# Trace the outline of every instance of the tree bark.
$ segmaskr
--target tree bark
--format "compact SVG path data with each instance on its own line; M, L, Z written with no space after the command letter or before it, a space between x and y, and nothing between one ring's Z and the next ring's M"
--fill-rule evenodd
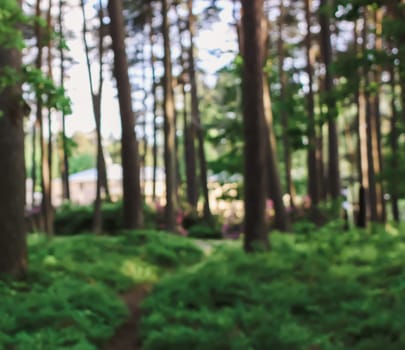
M194 55L194 42L195 30L194 17L192 12L193 4L193 0L188 0L188 8L189 16L188 27L190 35L190 45L188 59L189 57L189 73L191 89L191 108L192 122L195 126L196 130L198 145L198 152L200 176L200 187L201 185L204 200L203 209L203 216L206 221L211 221L211 213L209 199L209 192L207 178L207 167L204 146L204 129L202 125L198 103L198 96Z
M98 37L98 43L97 47L98 51L98 86L97 91L95 90L91 67L90 56L90 50L86 36L87 32L86 16L85 11L85 5L83 0L81 0L81 6L83 21L82 35L85 52L87 69L89 81L90 92L92 99L92 105L96 128L96 141L97 145L96 158L97 177L96 182L96 196L94 204L93 221L93 232L99 234L102 230L102 205L101 190L103 187L108 201L110 199L105 158L102 144L101 123L101 112L102 92L104 79L103 74L103 53L104 49L103 40L103 32L102 28L103 24L102 12L103 4L99 0L98 18L99 22Z
M276 155L277 153L277 146L276 144L273 126L273 119L269 86L267 80L267 75L263 73L263 91L264 113L265 122L264 125L264 131L266 135L266 142L265 149L266 157L267 189L266 193L268 193L273 201L275 214L274 223L275 228L284 232L288 231L290 226L289 218L284 203L282 189L278 167L278 163Z
M36 117L39 127L39 137L41 160L41 180L42 196L41 207L44 226L43 227L45 232L49 235L53 235L53 208L52 208L50 183L49 179L50 175L49 163L47 153L47 145L44 134L43 115L43 103L41 94L37 93ZM35 63L37 69L42 69L43 57L44 38L39 23L36 23L35 28L35 34L37 42L37 55ZM41 0L37 0L36 5L36 15L39 19L42 15L41 10Z
M148 12L148 21L150 28L149 34L150 52L152 80L153 109L153 134L152 157L153 166L152 164L153 171L152 178L152 200L155 201L156 199L156 188L157 166L157 158L158 154L157 135L158 131L157 122L158 115L157 114L157 106L158 106L156 86L157 86L156 77L155 64L156 58L154 52L154 46L155 42L153 32L152 17L153 19L153 9L152 4L153 3L149 2Z
M312 43L311 26L312 26L311 19L311 10L312 0L305 0L306 27L307 31L305 38L306 60L306 71L308 78L307 108L308 122L307 132L308 138L308 152L307 156L308 172L308 192L311 200L310 213L311 220L319 226L322 222L322 217L318 207L320 199L319 182L317 181L320 177L319 174L317 158L317 141L315 123L315 109L313 85L313 68L314 60L311 54Z
M26 230L24 209L25 201L25 172L24 149L23 114L21 90L19 86L10 86L0 91L0 167L1 171L0 192L0 275L6 274L16 277L22 276L25 272L27 268ZM11 49L0 48L0 76L2 68L11 67L19 70L21 66L21 55L19 51Z
M265 219L266 189L266 136L264 132L265 124L263 98L263 68L264 46L262 29L263 9L263 0L242 0L243 15L242 19L244 68L243 69L243 115L245 144L244 149L244 196L245 212L244 229L245 233L244 247L247 252L269 248Z
M394 70L393 65L390 68L390 74L391 96L392 94L391 103L390 134L391 160L391 167L390 172L391 176L389 178L390 185L391 205L392 215L395 222L399 223L400 219L399 206L398 202L399 200L398 187L399 189L399 180L396 174L398 170L399 165L398 161L399 157L399 148L398 141L399 135L398 128L399 118L398 111L396 105L396 94L395 90L396 82Z
M121 145L121 154L123 174L123 205L124 227L128 229L133 229L141 227L143 223L142 210L142 198L140 188L140 175L138 145L135 130L135 121L132 107L131 90L128 73L128 65L126 53L124 28L122 0L109 0L108 5L108 9L110 17L110 28L112 40L112 45L114 53L114 71L117 84L121 121L122 132Z
M60 157L60 168L62 183L63 195L63 199L70 200L69 168L69 152L67 148L66 135L66 120L64 112L62 112L61 120L62 126L62 131L60 143L61 143L60 150L61 148ZM64 49L63 45L59 45L60 65L60 84L63 90L64 89L65 75L65 60ZM65 41L64 40L63 19L63 0L59 0L59 12L58 16L59 34L61 42Z
M162 0L162 11L163 23L162 30L164 42L164 67L165 71L164 84L164 156L166 175L166 200L165 217L166 229L170 231L175 231L176 223L177 200L176 189L176 146L174 102L171 56L171 50L169 33L168 8L168 4L167 0Z
M295 193L294 184L292 180L291 170L292 166L292 160L290 144L289 129L289 118L285 109L287 80L284 70L284 55L283 27L285 12L284 1L280 0L280 13L278 21L278 39L277 43L278 51L278 69L280 84L280 98L283 104L280 113L281 115L282 131L283 156L284 160L284 174L286 186L286 191L291 199L289 200L291 209L295 207L294 201Z
M326 10L329 5L329 0L320 0L320 13L319 20L321 29L320 36L320 41L321 51L325 68L325 88L328 126L328 191L332 200L337 200L340 196L340 179L338 138L336 119L336 100L333 94L334 92L334 87L333 78L331 70L332 57L331 36L329 15Z

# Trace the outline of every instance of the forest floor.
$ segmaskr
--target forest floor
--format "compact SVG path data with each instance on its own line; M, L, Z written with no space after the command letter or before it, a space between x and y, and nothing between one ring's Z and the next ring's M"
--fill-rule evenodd
M126 322L118 329L113 337L109 340L103 350L136 350L140 349L139 339L137 331L141 315L140 304L142 301L151 290L151 285L144 284L138 286L132 290L129 291L121 296L128 308L129 312L129 316Z

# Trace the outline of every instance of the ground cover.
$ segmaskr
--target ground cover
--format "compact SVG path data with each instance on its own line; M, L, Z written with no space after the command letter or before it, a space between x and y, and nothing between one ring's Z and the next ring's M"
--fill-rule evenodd
M202 251L189 240L167 233L151 231L139 231L135 232L125 232L113 237L84 234L67 237L56 237L50 240L42 235L29 235L29 255L30 271L24 281L0 281L0 349L17 350L55 350L70 349L82 350L99 349L113 336L117 329L128 317L129 311L119 294L137 286L153 284L166 273L182 266L189 266L201 260L203 256Z
M388 232L380 228L374 233L360 231L342 232L339 227L331 225L319 231L304 234L288 235L275 233L271 235L273 250L269 253L246 255L242 253L240 247L222 247L207 260L180 273L168 276L156 285L143 304L143 316L141 320L141 338L144 350L170 349L221 350L277 349L338 350L350 349L363 350L399 350L405 347L405 232L393 229Z

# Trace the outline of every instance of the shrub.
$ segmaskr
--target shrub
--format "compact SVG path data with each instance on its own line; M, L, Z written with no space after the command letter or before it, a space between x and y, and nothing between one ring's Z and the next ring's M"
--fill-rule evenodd
M72 235L80 233L92 231L93 215L93 206L81 206L69 204L61 207L56 211L55 220L55 232L60 235ZM111 203L102 203L102 209L103 231L114 234L123 229L123 224L122 201ZM155 219L156 215L154 210L145 204L143 210L145 226L147 228L156 228Z
M222 234L220 230L216 227L212 227L206 224L197 224L192 226L188 229L188 233L189 237L201 239L220 239L222 238Z

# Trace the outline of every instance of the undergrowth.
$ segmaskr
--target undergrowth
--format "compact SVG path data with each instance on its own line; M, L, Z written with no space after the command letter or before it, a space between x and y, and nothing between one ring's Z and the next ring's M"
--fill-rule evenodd
M204 262L178 274L165 277L154 289L143 305L144 314L141 329L144 350L174 349L215 350L283 349L290 350L298 349L341 350L349 349L364 350L405 350L405 288L405 232L369 234L361 231L340 232L334 227L327 227L314 233L295 235L271 234L272 249L270 253L247 255L238 248L228 246Z
M127 317L128 310L117 294L137 285L154 283L167 272L182 266L189 266L202 260L202 252L189 240L164 232L146 231L122 232L114 237L87 235L79 235L72 237L57 237L49 240L44 235L30 235L29 240L29 258L30 270L25 281L0 281L0 349L15 350L82 350L99 349L114 333L116 329Z

